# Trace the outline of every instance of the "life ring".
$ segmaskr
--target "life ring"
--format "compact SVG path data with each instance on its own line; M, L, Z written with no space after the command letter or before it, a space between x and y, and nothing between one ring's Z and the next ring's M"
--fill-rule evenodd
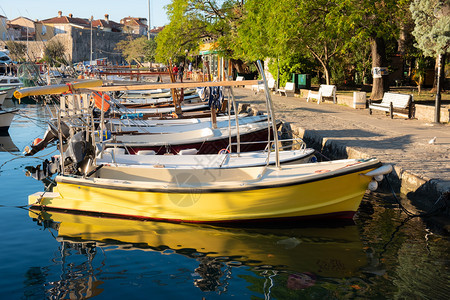
M218 154L220 154L231 153L229 149L222 148L224 149L219 150Z

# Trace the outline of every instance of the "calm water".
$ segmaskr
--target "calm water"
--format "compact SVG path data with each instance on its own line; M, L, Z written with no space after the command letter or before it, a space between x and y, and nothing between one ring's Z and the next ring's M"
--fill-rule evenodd
M1 299L78 299L94 297L100 299L341 299L355 298L364 299L447 299L450 293L449 238L430 228L419 218L408 219L394 204L391 197L377 194L366 196L354 223L337 225L313 224L291 225L284 228L228 228L110 219L62 214L49 214L27 211L27 195L44 189L43 183L25 175L25 166L41 164L42 159L20 157L24 147L44 133L48 116L42 107L33 105L20 105L21 115L16 117L9 131L10 137L1 137L0 144L6 145L12 141L21 152L0 152L1 215L0 294ZM52 155L52 148L38 155L46 158Z

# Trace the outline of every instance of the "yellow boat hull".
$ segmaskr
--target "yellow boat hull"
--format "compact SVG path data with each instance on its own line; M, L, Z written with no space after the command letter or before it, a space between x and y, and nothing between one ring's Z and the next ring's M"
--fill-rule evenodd
M29 204L33 206L44 206L48 208L84 212L91 212L128 217L181 222L202 222L206 223L223 222L231 222L324 216L329 217L352 217L357 210L368 185L372 178L368 176L361 175L360 171L318 180L284 186L266 187L259 187L252 189L234 189L210 191L201 189L190 189L179 192L168 190L164 192L155 190L117 188L110 186L93 184L86 181L71 182L70 179L58 180L54 193L46 194L40 199L41 193L32 194L29 198Z

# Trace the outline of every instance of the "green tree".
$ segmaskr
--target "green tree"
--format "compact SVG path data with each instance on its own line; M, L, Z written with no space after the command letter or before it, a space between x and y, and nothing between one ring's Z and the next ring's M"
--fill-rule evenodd
M61 64L67 64L67 60L65 54L66 50L64 45L61 41L57 40L51 40L45 45L44 52L44 61L48 63L49 65L54 66L58 66Z
M26 59L26 45L13 41L7 41L6 44L10 53L11 58L16 61L25 61Z
M149 40L145 37L140 37L135 39L123 40L117 43L115 49L121 52L125 59L129 63L135 62L142 67L142 62L152 62L155 60L156 42L152 39Z
M415 23L414 31L412 32L416 39L417 44L415 45L422 51L425 56L434 57L436 60L436 74L434 86L436 87L436 84L438 76L443 77L444 72L443 67L439 69L437 66L444 66L443 61L445 61L444 56L450 52L450 4L448 1L432 0L416 0L411 3L410 9ZM440 70L441 74L437 71Z
M416 46L422 50L425 56L434 57L438 56L440 54L446 54L450 52L450 4L448 1L436 0L414 0L411 4L410 8L415 24L413 32L417 42Z
M156 57L157 61L178 60L182 58L186 55L186 51L191 53L197 49L203 38L208 38L218 42L220 50L227 56L229 53L229 48L230 36L233 25L239 18L241 12L242 2L234 0L174 0L166 7L168 17L170 22L157 37L157 44Z
M393 41L396 42L399 36L399 29L403 21L409 13L408 6L409 0L383 0L385 1L373 0L360 1L358 0L341 1L345 6L345 13L338 16L338 23L347 22L352 34L352 45L356 45L360 44L363 46L368 41L370 45L372 62L372 69L377 68L388 68L388 56L387 49L394 49L387 46ZM382 75L381 78L374 78L373 81L371 99L381 99L385 91L388 90L388 75ZM390 51L398 51L396 49Z
M234 54L253 59L261 59L267 57L281 57L283 61L288 57L299 54L316 61L324 75L327 84L331 84L331 63L338 60L347 55L353 41L353 35L355 31L355 22L348 22L348 18L342 17L352 13L352 8L349 7L349 1L307 0L300 1L296 0L267 0L263 1L249 0L245 6L245 14L239 24L234 45Z

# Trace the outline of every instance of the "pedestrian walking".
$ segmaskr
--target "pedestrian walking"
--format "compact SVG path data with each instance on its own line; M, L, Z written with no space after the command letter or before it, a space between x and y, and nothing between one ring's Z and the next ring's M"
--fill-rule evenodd
M173 68L172 72L174 76L175 81L176 81L178 72L179 72L178 67L175 65Z
M183 64L180 64L179 68L178 69L178 74L181 81L183 78L184 68Z

